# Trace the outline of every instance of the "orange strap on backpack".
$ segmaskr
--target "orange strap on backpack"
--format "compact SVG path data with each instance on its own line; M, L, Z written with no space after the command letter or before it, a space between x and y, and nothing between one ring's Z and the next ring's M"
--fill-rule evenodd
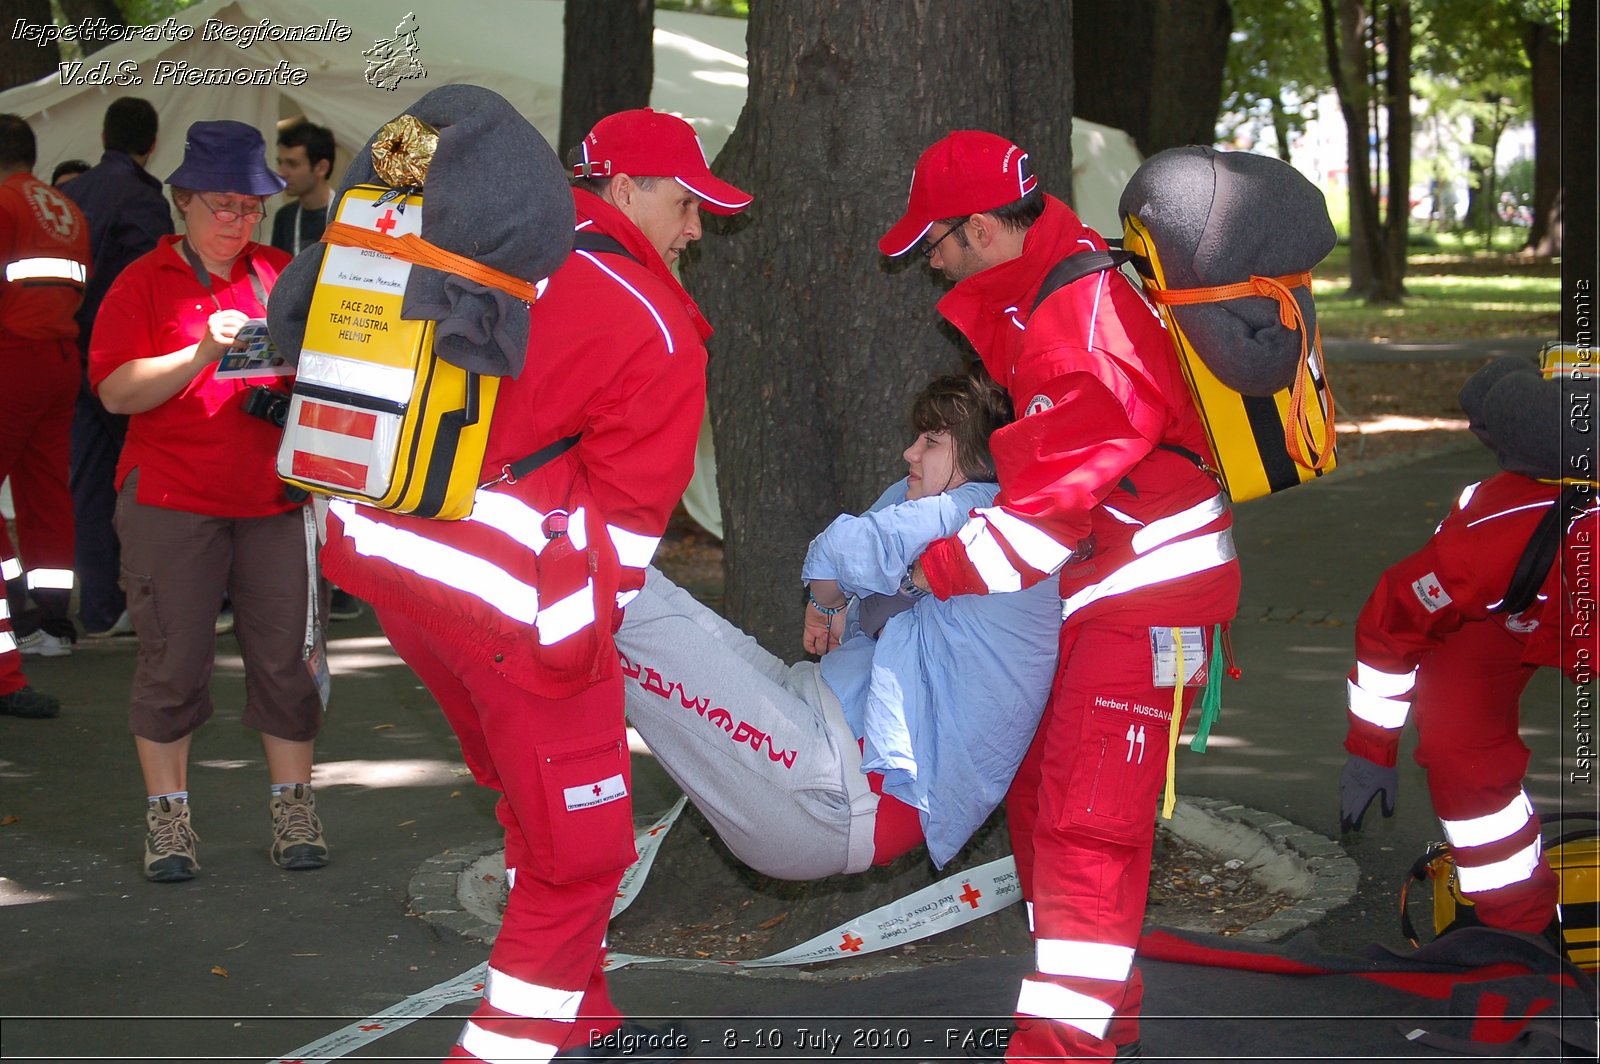
M1153 303L1170 306L1194 305L1254 296L1274 299L1278 303L1280 325L1298 331L1301 339L1299 362L1291 392L1289 413L1285 431L1285 446L1290 456L1303 467L1319 471L1323 470L1334 454L1335 418L1334 400L1331 391L1327 393L1327 408L1320 441L1315 440L1306 409L1309 355L1312 339L1308 334L1304 317L1291 289L1311 286L1311 276L1308 271L1274 278L1253 275L1248 281L1229 285L1200 288L1164 290L1147 285L1146 294ZM1318 327L1314 344L1320 353L1320 331Z
M538 298L535 284L502 272L471 259L437 247L416 234L406 234L396 237L336 221L325 228L322 239L325 243L376 251L407 262L451 273L499 290L530 304Z

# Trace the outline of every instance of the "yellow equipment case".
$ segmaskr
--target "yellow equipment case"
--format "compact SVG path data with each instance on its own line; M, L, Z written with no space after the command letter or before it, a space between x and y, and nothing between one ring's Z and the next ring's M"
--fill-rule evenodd
M434 352L434 321L402 319L402 301L412 264L381 252L331 243L326 246L311 302L284 434L277 457L277 472L282 479L313 492L356 499L386 510L451 521L469 516L479 479L500 378L471 372L439 359ZM386 186L365 184L351 187L340 199L334 221L393 237L422 233L423 200L418 193L385 200Z
M1600 828L1592 820L1588 827L1574 828L1573 824L1585 817L1546 815L1545 824L1557 824L1566 829L1546 844L1545 856L1558 879L1558 896L1563 940L1572 963L1591 973L1600 972ZM1436 938L1460 921L1471 924L1473 903L1462 894L1450 846L1443 842L1432 844L1414 866L1400 893L1401 931L1415 945L1419 940L1407 906L1407 889L1412 881L1431 881L1434 931Z

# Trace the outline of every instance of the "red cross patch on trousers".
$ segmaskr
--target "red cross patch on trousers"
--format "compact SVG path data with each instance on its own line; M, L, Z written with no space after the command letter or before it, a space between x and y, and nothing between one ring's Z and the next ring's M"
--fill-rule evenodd
M598 806L627 797L626 784L621 774L615 774L602 780L562 789L566 811L573 811Z

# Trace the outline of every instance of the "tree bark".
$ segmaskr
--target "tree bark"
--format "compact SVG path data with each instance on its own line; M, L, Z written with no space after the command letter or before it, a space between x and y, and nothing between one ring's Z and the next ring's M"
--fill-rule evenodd
M1526 248L1537 256L1547 258L1562 254L1563 236L1560 211L1561 159L1560 149L1561 109L1561 73L1567 50L1560 42L1557 26L1529 22L1525 27L1524 42L1531 73L1532 120L1534 135L1534 185L1533 218Z
M1595 133L1597 117L1596 69L1597 17L1596 5L1577 3L1570 6L1568 39L1561 70L1562 98L1561 123L1564 239L1562 309L1562 337L1565 342L1596 348L1595 326L1596 286L1600 279L1600 217L1600 189L1596 189L1600 160Z
M1072 102L1070 5L1048 0L945 4L919 2L861 4L853 0L768 0L752 6L748 30L750 81L747 104L714 169L755 196L753 208L729 223L708 222L708 235L684 263L686 283L719 331L712 341L709 380L725 536L726 614L775 653L791 660L799 656L802 603L798 573L806 545L837 513L864 509L904 468L898 457L909 438L908 400L933 374L957 369L964 351L932 307L943 291L916 254L888 262L875 242L905 209L910 172L921 150L953 128L990 129L1023 145L1044 188L1064 195L1070 183Z
M1127 131L1146 157L1173 146L1215 143L1215 125L1222 105L1224 73L1233 18L1229 0L1074 0L1075 115Z
M10 33L18 20L38 26L51 26L53 22L50 0L15 0L5 18L5 33L0 34L0 91L25 84L59 71L60 47L54 40L45 45L25 40Z
M1411 206L1410 201L1413 124L1411 109L1411 69L1412 35L1410 0L1389 0L1386 13L1385 34L1387 57L1385 68L1385 114L1387 129L1387 198L1384 225L1384 265L1381 290L1375 290L1371 298L1373 302L1399 303L1404 297Z
M109 25L124 26L128 24L115 0L60 0L60 5L65 21L69 23L80 23L89 18L103 18ZM106 35L79 42L86 56L94 53L114 42Z
M1409 4L1404 0L1390 0L1382 42L1375 21L1375 10L1384 0L1375 0L1371 7L1362 0L1321 0L1329 71L1347 129L1348 178L1350 210L1350 292L1375 303L1398 303L1402 297L1409 212L1410 145L1411 136L1409 58L1410 39ZM1373 160L1373 147L1387 150L1386 176L1390 193L1382 205ZM1381 70L1376 63L1380 42L1389 61Z
M654 0L567 0L564 6L564 52L560 125L557 150L562 157L589 132L598 120L614 112L649 106L653 79L653 34Z

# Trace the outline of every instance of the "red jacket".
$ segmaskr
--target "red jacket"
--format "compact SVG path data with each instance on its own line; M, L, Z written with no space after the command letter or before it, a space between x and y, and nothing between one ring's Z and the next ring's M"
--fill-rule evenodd
M42 340L71 340L79 334L74 316L82 300L91 258L87 223L80 211L65 195L24 171L0 181L0 346L15 346Z
M471 517L458 523L414 518L339 500L331 505L323 559L328 578L342 588L381 607L405 611L439 637L462 647L523 688L546 697L567 697L618 672L611 635L617 611L643 583L644 570L690 477L703 415L708 324L640 231L621 212L584 190L574 191L579 227L614 237L639 261L610 253L575 252L552 276L532 309L528 361L521 377L501 383L481 481L494 481L502 467L570 434L581 435L577 446L518 482L479 488ZM567 535L550 538L546 516L557 509L569 513Z
M1119 271L1095 273L1053 293L1031 314L1035 297L1050 267L1072 253L1107 246L1060 201L1046 196L1046 209L1028 230L1021 256L962 280L940 301L939 310L973 342L990 374L1009 390L1019 418L990 439L1002 489L993 506L979 510L958 535L931 544L921 561L935 595L999 592L1029 586L1058 571L1068 624L1114 612L1127 623L1208 624L1230 619L1238 606L1239 576L1231 535L1231 514L1215 480L1188 457L1159 445L1175 445L1211 461L1204 433L1160 318Z
M1468 622L1498 623L1524 644L1523 665L1560 667L1573 678L1593 670L1594 624L1593 553L1600 528L1594 503L1565 529L1561 549L1533 604L1518 614L1496 612L1535 527L1557 501L1561 488L1507 472L1466 488L1426 546L1387 569L1356 621L1357 663L1349 675L1347 751L1386 766L1396 763L1401 732L1408 717L1418 665L1424 655Z

